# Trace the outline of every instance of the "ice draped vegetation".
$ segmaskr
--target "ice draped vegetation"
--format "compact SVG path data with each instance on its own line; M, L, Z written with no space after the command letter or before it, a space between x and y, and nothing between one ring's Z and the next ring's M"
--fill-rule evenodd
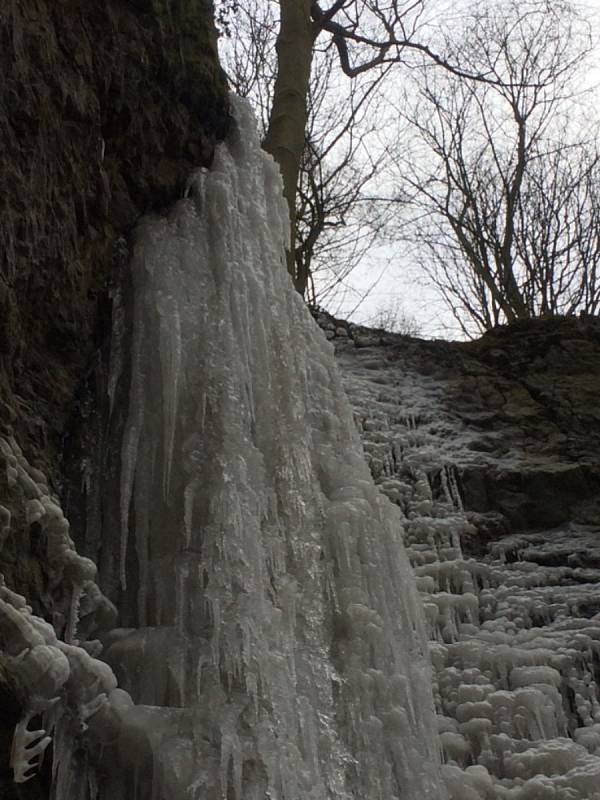
M134 727L147 739L145 775L151 774L157 797L304 800L422 800L444 798L438 775L438 748L422 610L404 549L399 514L372 482L330 347L294 290L284 264L289 222L277 167L262 150L249 108L236 100L234 130L216 154L213 166L192 176L186 195L166 217L147 219L138 230L132 266L134 308L130 397L121 453L120 526L120 577L123 587L135 580L139 628L115 633L105 655L123 687L138 705L131 713Z

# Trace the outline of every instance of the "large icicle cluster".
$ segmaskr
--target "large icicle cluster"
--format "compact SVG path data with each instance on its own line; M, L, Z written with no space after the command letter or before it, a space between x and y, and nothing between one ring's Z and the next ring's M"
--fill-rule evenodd
M147 219L138 232L133 262L134 310L130 402L121 455L121 583L129 594L136 587L139 628L116 631L108 643L107 659L138 705L128 720L147 740L147 769L158 797L253 800L424 800L442 797L422 608L403 548L400 515L372 482L328 343L312 321L287 276L283 262L288 223L277 166L261 151L253 118L243 103L235 102L236 125L228 143L217 150L213 167L192 177L187 195L166 218Z
M441 748L445 759L443 773L452 800L600 800L600 569L582 567L582 563L600 564L599 529L572 524L560 529L500 536L478 560L463 556L462 543L473 542L477 532L462 510L455 463L478 456L469 447L469 430L453 422L444 405L444 387L431 378L408 368L400 357L390 358L366 339L360 349L342 348L339 356L368 459L380 489L404 511L407 549L425 605L429 630ZM525 453L507 452L506 461L527 463ZM563 566L546 566L562 559Z
M69 526L56 497L52 495L44 474L30 465L12 436L0 437L0 477L4 496L10 498L10 506L0 506L0 549L11 545L18 558L24 559L28 549L25 543L11 543L10 539L18 536L29 538L33 529L37 528L39 566L48 577L46 592L52 611L52 624L34 614L26 598L10 589L0 574L0 674L6 691L14 693L14 701L22 707L22 715L13 734L10 763L15 783L23 783L33 777L53 739L53 796L59 800L75 800L86 797L87 783L81 773L76 782L82 791L73 791L73 753L81 744L81 736L102 708L104 718L116 713L113 708L132 701L118 687L110 666L94 657L102 650L100 642L88 638L115 624L116 611L95 584L96 566L77 553L69 533ZM30 724L40 718L42 726L32 731ZM16 564L19 573L26 572L26 564ZM101 723L99 729L106 731L106 726Z

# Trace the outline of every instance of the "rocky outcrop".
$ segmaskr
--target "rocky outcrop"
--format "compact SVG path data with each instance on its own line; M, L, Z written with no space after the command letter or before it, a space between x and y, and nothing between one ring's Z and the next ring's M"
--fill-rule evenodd
M0 454L0 572L9 616L12 602L52 623L57 634L66 639L66 617L74 609L79 619L100 603L108 614L101 627L112 627L116 615L87 575L87 590L78 597L63 568L50 565L48 521L54 513L71 549L72 545L57 495L79 497L73 489L85 481L77 455L70 456L73 429L80 446L97 447L97 398L107 387L95 387L111 327L115 285L126 285L130 231L140 216L150 211L159 213L183 193L189 172L211 162L215 143L223 138L229 123L224 76L218 64L211 0L109 0L99 3L88 0L5 0L0 10L0 436L6 447ZM48 793L47 773L16 790L8 763L15 722L24 712L24 697L8 673L0 666L0 796L41 797ZM83 623L78 636L87 639L96 635ZM65 464L77 462L77 468L68 473ZM3 632L0 650L8 645Z
M319 320L334 343L371 471L382 492L404 513L404 538L427 614L444 775L451 800L516 800L563 798L586 800L596 796L600 776L600 516L598 512L598 420L595 396L599 387L600 347L598 320L541 320L493 332L474 343L427 342L356 328L322 316Z
M210 1L110 0L105 3L38 0L6 0L0 12L0 66L3 78L0 88L0 310L0 406L3 425L8 423L30 457L57 472L56 456L74 401L75 389L105 334L110 310L109 288L113 269L122 269L128 231L143 212L161 209L180 194L189 171L210 161L215 141L223 137L228 122L224 80L217 61Z
M474 342L426 341L353 326L322 316L320 320L336 343L341 367L373 377L384 396L389 386L402 398L420 438L426 437L433 452L456 467L461 499L466 510L498 519L502 528L531 529L556 526L568 520L587 524L600 522L600 409L597 400L600 393L600 320L596 318L540 319L496 329Z

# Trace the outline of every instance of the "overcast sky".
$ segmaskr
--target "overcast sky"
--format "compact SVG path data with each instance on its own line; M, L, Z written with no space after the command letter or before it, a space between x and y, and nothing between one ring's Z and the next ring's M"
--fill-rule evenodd
M379 248L370 254L362 266L353 273L348 290L336 306L332 304L330 310L342 317L349 318L356 322L374 324L381 312L393 308L415 320L420 328L420 335L426 338L463 338L459 328L434 290L428 287L403 253L403 244L392 245ZM590 86L600 83L600 44L596 49L598 56L595 60L598 65L585 72ZM600 17L600 0L588 0L585 4L589 18L596 20L595 30L600 30L597 21ZM361 297L370 287L368 297L355 309ZM456 14L457 4L455 0L447 4ZM440 6L446 1L440 0Z

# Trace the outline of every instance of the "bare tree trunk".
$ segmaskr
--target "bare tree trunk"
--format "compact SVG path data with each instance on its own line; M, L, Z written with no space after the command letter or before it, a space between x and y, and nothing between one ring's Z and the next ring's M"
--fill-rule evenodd
M268 130L263 145L265 150L271 154L279 165L283 180L284 192L290 215L291 244L287 260L288 270L292 276L297 290L303 294L306 288L306 276L296 276L294 251L296 238L295 199L301 159L304 146L307 117L307 102L314 43L318 30L310 17L311 0L280 0L281 21L276 46L278 61L278 69Z
M515 226L518 210L517 206L528 165L526 123L517 106L513 104L512 112L518 129L517 148L517 160L511 183L506 192L504 234L501 247L502 281L504 293L504 298L508 305L504 310L509 322L530 317L532 312L528 309L515 277L513 261L513 247L515 236Z

